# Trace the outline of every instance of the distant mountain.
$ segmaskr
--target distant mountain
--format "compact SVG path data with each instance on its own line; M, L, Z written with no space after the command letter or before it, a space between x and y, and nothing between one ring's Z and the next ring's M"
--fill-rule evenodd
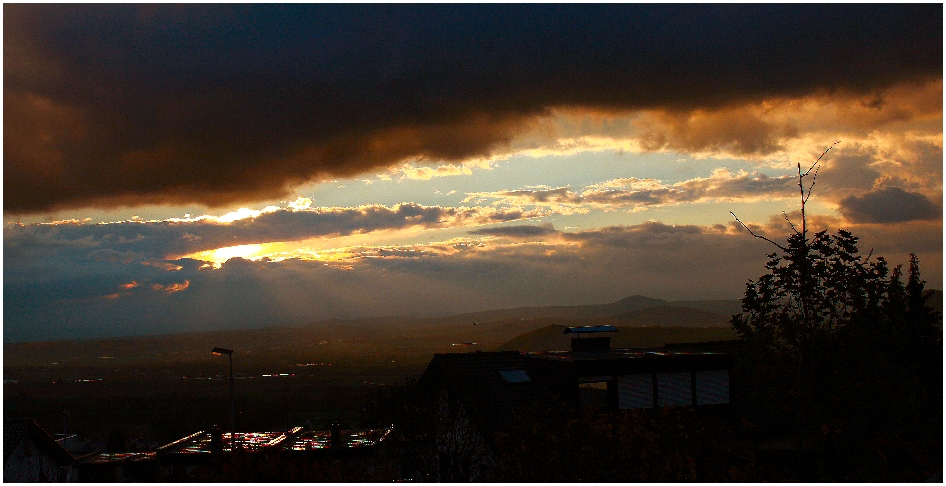
M673 326L692 327L729 327L730 316L696 308L671 306L660 306L634 310L613 315L614 319L618 320L624 325L634 327L652 327L656 326L669 327Z
M680 307L686 307L693 308L724 315L729 317L735 314L741 313L741 300L737 299L729 299L727 300L692 300L670 301L669 305Z
M511 349L523 351L569 349L569 336L561 334L565 326L614 325L621 330L611 338L615 347L653 347L670 343L734 339L728 318L739 310L739 300L668 301L635 295L607 304L572 306L526 307L479 312L438 318L387 317L320 321L301 326L275 326L252 329L203 331L178 334L114 338L13 343L4 343L4 366L19 366L66 362L76 365L101 364L105 358L119 357L123 362L142 361L167 362L209 358L209 350L218 345L240 350L242 360L255 355L278 355L292 361L298 355L321 355L333 348L383 351L395 353L408 352L425 356L434 352L482 349ZM943 291L930 290L929 306L942 314Z
M669 301L638 295L633 295L612 303L570 306L523 307L476 312L432 319L439 324L456 323L488 322L515 319L523 319L527 320L551 318L588 319L611 316L637 310L667 306L692 308L714 313L725 316L727 323L730 315L740 312L740 301L735 299L731 300L707 300Z

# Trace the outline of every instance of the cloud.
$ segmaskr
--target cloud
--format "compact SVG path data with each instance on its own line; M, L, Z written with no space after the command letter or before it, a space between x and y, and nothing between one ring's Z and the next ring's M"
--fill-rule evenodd
M655 123L650 132L637 125L639 145L649 150L708 150L767 154L782 149L798 127L738 108L777 99L790 103L827 92L864 100L864 109L882 112L890 125L919 116L891 102L886 91L905 84L925 83L942 77L942 5L653 5L385 5L18 5L4 6L4 211L15 215L67 208L197 203L213 206L286 197L293 187L311 181L375 171L410 161L438 165L514 152L520 140L542 132L557 109L638 112Z
M500 227L478 229L468 232L473 235L480 235L495 236L511 238L527 238L542 237L558 233L550 223L542 226L526 225L500 226Z
M765 273L766 254L774 250L770 244L752 237L735 223L728 226L671 225L653 222L564 233L549 226L514 225L474 230L472 237L412 246L362 246L337 249L336 260L231 258L216 270L207 269L200 260L182 259L164 261L178 269L147 263L103 246L114 240L101 240L98 247L82 246L60 247L60 253L16 254L4 248L4 341L26 340L236 328L305 323L321 319L465 312L495 308L547 305L574 305L611 302L635 293L668 299L739 298L746 282ZM847 227L860 237L862 254L884 255L894 264L907 262L907 252L919 253L924 277L932 288L942 288L942 221L916 221L900 225L862 224ZM778 242L790 231L779 216L757 228ZM834 231L840 219L812 219L812 228ZM122 258L94 258L88 254L107 250Z
M186 290L190 285L190 280L186 280L181 283L173 283L164 285L157 283L152 284L151 287L153 290L167 292L165 293L169 294Z
M747 202L792 197L792 185L798 180L792 176L768 176L760 172L749 173L745 171L733 173L724 168L714 170L710 177L693 179L668 185L656 179L621 178L590 185L580 192L574 191L567 187L535 187L486 193L469 193L467 201L495 199L501 204L512 205L533 205L546 207L567 206L580 206L604 209L620 209L637 210L649 207L713 201L736 201Z
M48 224L11 225L4 229L4 255L27 257L38 254L57 255L88 255L88 248L108 247L109 258L134 258L154 260L173 258L206 250L271 242L288 242L320 237L337 237L412 228L426 229L476 226L534 218L550 214L549 210L485 207L449 207L427 206L411 203L404 203L393 206L371 205L356 207L286 209L272 208L262 211L246 209L235 213L245 217L199 218L186 220L150 221L131 221L102 224L84 224L77 222L60 222Z
M401 172L400 180L429 180L438 177L444 177L464 175L471 175L474 169L490 170L492 167L491 161L486 159L473 160L464 161L462 164L450 164L440 165L436 167L418 166L416 164L406 163L390 169L391 174Z
M840 212L849 220L858 223L896 223L921 220L942 219L942 207L920 194L905 191L898 187L889 187L872 191L860 196L851 196L841 200Z

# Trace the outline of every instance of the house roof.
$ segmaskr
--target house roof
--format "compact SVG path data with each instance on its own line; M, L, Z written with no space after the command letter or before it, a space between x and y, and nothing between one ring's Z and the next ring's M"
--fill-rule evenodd
M564 330L563 334L580 334L589 333L612 332L616 332L617 330L614 326L610 325L602 325L598 326L586 326L568 327Z
M61 463L70 464L75 461L74 457L65 449L49 434L32 419L10 419L4 421L4 436L3 440L4 456L4 463L16 448L24 439L29 438L33 440L49 454Z
M120 453L98 452L100 453L91 454L79 460L80 464L123 464L155 460L156 452L128 452Z
M238 432L233 435L243 448L248 451L258 451L268 447L295 451L302 451L327 449L331 447L332 431L303 431L303 427L296 427L287 431L265 432ZM209 455L213 453L211 431L200 431L158 448L158 452L165 455L192 456ZM341 446L348 449L373 447L387 438L391 427L379 429L344 430L340 435ZM231 432L221 432L221 444L223 453L231 451Z
M477 422L487 429L501 426L515 418L517 413L528 412L533 409L554 410L559 405L543 385L535 381L527 363L517 351L494 352L478 352L436 354L428 366L420 382L421 386L443 386L459 399Z
M297 427L285 432L238 432L234 433L226 432L221 432L221 444L223 452L228 452L232 449L231 442L235 440L244 450L255 451L268 447L276 447L289 438L295 436L301 431L301 427ZM158 452L165 454L190 455L208 455L213 453L211 431L200 431L184 438L158 448Z
M363 448L375 446L387 439L393 427L387 428L351 430L345 430L340 434L341 446L345 448ZM324 449L330 449L332 445L332 431L306 431L292 437L283 444L284 449L295 451L306 451Z
M644 373L682 371L694 371L731 368L732 358L730 354L718 352L653 349L648 350L638 349L612 349L608 350L579 352L553 351L524 353L524 359L530 362L536 360L566 364L580 375L593 374Z

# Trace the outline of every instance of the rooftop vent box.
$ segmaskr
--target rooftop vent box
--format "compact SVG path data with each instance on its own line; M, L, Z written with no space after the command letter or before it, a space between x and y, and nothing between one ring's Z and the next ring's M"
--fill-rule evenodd
M614 326L605 325L603 326L587 326L569 327L565 329L564 334L572 334L571 345L572 352L593 351L606 351L610 350L610 336L592 336L590 335L601 333L610 333L618 331Z

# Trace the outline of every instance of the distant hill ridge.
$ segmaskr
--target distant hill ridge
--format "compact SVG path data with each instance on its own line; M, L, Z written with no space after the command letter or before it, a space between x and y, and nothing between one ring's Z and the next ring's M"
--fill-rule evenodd
M739 313L741 309L740 299L722 300L697 300L669 301L638 295L633 295L612 303L570 306L522 307L467 313L435 319L441 324L449 322L463 323L472 322L486 322L515 319L536 319L549 318L586 319L615 316L638 310L666 307L695 309L725 317L726 323L732 314ZM675 325L690 325L685 322L680 322ZM706 314L701 314L705 318Z
M658 306L628 311L613 315L612 318L621 321L621 325L636 327L648 327L659 326L668 327L672 326L693 327L728 327L730 323L730 316L697 308L673 306Z
M196 353L203 355L213 346L226 345L243 349L277 348L290 349L312 342L347 340L363 342L372 341L392 346L431 340L452 343L477 342L485 349L491 349L523 334L553 324L563 326L590 325L613 325L623 328L650 328L729 329L729 318L740 311L740 300L707 300L669 301L638 295L633 295L612 303L571 306L526 307L476 312L435 318L401 317L374 317L326 320L302 324L241 329L222 329L169 334L90 338L69 340L4 343L4 366L19 362L17 355L42 356L41 362L60 361L61 356L83 356L96 363L100 356L115 354L120 349L123 356L143 356L162 355L162 359ZM936 311L942 313L943 292L929 289L931 296L927 304Z

